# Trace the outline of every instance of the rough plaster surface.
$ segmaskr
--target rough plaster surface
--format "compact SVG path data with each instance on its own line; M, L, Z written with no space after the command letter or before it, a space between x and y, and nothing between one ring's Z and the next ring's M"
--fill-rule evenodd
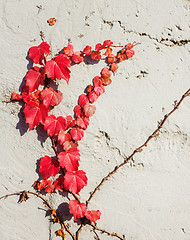
M51 44L52 55L56 53L71 40L76 50L81 50L88 44L92 46L109 38L117 44L123 44L134 41L143 43L135 48L136 52L133 60L122 62L118 71L112 78L113 82L110 86L106 88L106 92L96 103L97 111L91 119L90 125L79 147L81 152L81 169L86 171L89 179L88 186L81 191L81 200L85 201L93 189L106 174L116 165L123 161L122 154L128 155L147 138L157 126L157 121L161 119L165 113L171 110L173 102L178 99L189 88L190 52L189 36L190 20L190 0L122 0L118 1L92 0L64 0L39 0L0 0L0 47L1 51L0 90L0 132L1 140L0 149L1 153L0 178L1 182L0 193L2 195L27 189L32 190L31 184L39 177L36 171L36 161L46 154L53 157L50 141L41 129L28 132L23 115L20 111L21 107L18 103L7 104L1 101L8 99L13 91L17 92L30 64L26 58L28 50L31 46L41 44L40 31L44 31L47 41ZM161 132L160 136L152 140L146 149L134 157L133 161L121 169L103 185L90 204L90 209L99 209L102 213L98 226L121 235L125 234L128 240L190 240L190 188L189 184L190 180L190 100L188 97L167 122ZM0 201L0 239L5 240L38 239L42 240L59 239L54 232L59 229L58 225L52 225L45 213L44 208L40 200L31 197L29 201L18 205L16 196ZM104 64L87 65L83 63L73 67L69 86L63 81L59 81L59 88L64 94L63 102L53 110L55 115L64 115L73 114L73 108L76 104L79 96L95 75L99 73ZM60 209L65 211L65 219L70 220L66 204L68 200L67 195L52 194L46 196L56 209L61 203ZM94 239L94 234L85 227L80 236L80 240ZM58 20L52 28L46 22L50 17L54 17ZM72 219L69 223L72 231L76 228ZM100 235L101 240L112 239L106 235ZM41 5L43 9L36 8Z

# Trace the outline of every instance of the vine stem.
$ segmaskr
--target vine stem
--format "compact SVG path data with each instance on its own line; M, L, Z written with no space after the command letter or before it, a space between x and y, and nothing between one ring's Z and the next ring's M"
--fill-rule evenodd
M48 208L52 213L54 209L53 208L48 201L39 194L31 191L25 191L25 190L20 192L9 194L7 194L1 197L0 196L0 200L3 199L8 198L6 197L17 195L22 196L24 194L29 195L27 194L33 195L41 199L47 208ZM60 224L62 228L64 228L67 233L69 233L69 234L73 240L76 240L75 237L70 231L63 221L58 217L59 221ZM29 198L27 198L23 201L25 201Z
M76 232L76 240L79 240L79 234L81 231L84 225L82 223Z
M158 135L161 128L162 128L166 121L169 117L173 113L177 110L180 105L185 98L190 95L190 87L182 96L180 100L178 102L174 102L174 107L170 112L166 114L159 124L159 125L155 131L153 131L153 132L142 145L136 148L129 157L124 157L124 162L123 162L120 164L115 166L113 170L106 175L96 187L90 195L87 201L86 202L87 207L88 205L95 194L100 188L106 180L110 178L112 175L116 173L118 169L119 169L123 166L127 164L133 157L136 153L141 152L146 145L147 147L147 145L152 138L157 136Z
M91 223L89 224L92 228L93 226L94 233L95 231L96 230L102 232L100 233L105 233L109 235L110 236L116 237L117 238L121 240L125 240L126 239L120 236L116 233L112 233L103 229L102 229Z

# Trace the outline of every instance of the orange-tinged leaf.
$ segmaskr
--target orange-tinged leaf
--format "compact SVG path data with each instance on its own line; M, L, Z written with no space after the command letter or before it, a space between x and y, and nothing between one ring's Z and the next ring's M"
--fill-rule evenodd
M74 50L73 52L74 48L73 45L69 44L66 46L68 47L64 47L63 50L64 54L70 57L71 56L74 54Z
M83 54L84 53L82 53L78 51L79 52L75 52L72 56L72 61L75 63L79 63L83 62L84 59Z
M29 198L29 197L26 191L23 191L21 194L18 202L21 203L24 201L28 200Z
M48 22L50 26L52 26L56 23L56 19L54 18L50 18L46 21Z
M51 211L51 215L57 214L56 213L56 209L52 209Z
M100 51L93 51L91 54L91 58L98 61L101 59L101 55Z
M64 229L60 229L55 233L58 233L56 234L62 237L63 237L64 240L66 235L63 230Z
M84 48L83 52L84 54L89 55L92 53L92 47L88 45Z
M134 50L130 49L127 49L126 52L127 58L132 58L135 53Z
M111 74L110 70L106 67L104 67L101 72L102 79L103 78L110 78Z

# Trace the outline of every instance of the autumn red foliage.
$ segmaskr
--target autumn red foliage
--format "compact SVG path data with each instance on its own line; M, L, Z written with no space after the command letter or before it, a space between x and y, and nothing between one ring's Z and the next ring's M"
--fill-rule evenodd
M49 137L51 138L55 154L53 157L47 156L42 157L39 162L39 173L42 180L36 181L33 185L39 191L43 190L48 193L59 191L69 191L70 193L79 195L81 191L87 184L88 178L85 171L79 169L80 165L80 159L81 155L78 146L79 141L84 137L84 132L88 127L91 117L95 114L96 108L94 104L105 91L105 87L112 83L111 72L115 72L118 68L118 63L126 59L130 58L134 55L133 44L129 43L120 50L117 54L113 54L112 40L107 40L102 43L96 44L95 49L88 45L81 51L74 51L73 45L69 44L63 48L61 53L50 59L50 47L48 43L43 42L38 46L31 47L29 50L29 58L37 65L29 69L25 77L25 85L22 89L21 94L15 93L12 94L11 101L23 101L25 105L23 110L26 122L29 126L29 131L41 124ZM92 60L99 61L102 57L102 55L106 56L107 67L102 68L99 76L94 77L91 84L87 87L86 92L80 95L78 99L78 103L74 108L74 117L70 116L60 116L50 115L50 111L63 100L63 95L61 91L55 90L48 84L56 80L64 79L68 84L70 79L70 69L73 64L78 64L84 61L86 57L91 57ZM70 200L69 205L70 212L74 217L75 222L80 218L84 218L93 223L100 219L101 214L99 210L88 210L87 205L76 198L75 200ZM61 237L62 232L58 233Z

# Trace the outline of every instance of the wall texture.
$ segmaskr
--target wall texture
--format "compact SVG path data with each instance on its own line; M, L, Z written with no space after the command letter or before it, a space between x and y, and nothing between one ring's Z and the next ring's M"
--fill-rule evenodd
M85 202L89 194L105 175L116 165L123 161L122 155L130 155L135 148L142 144L157 126L157 122L168 112L172 109L174 100L178 100L181 96L190 86L189 74L190 70L190 46L189 42L190 0L123 0L117 1L93 0L89 1L81 0L39 0L0 0L0 47L1 51L0 66L0 82L0 132L1 140L0 149L1 153L0 176L1 183L0 196L25 189L32 190L31 184L39 177L36 171L36 161L46 154L52 156L53 152L50 141L41 129L28 132L21 109L21 105L17 103L6 103L1 101L8 100L12 92L17 92L30 64L26 58L29 47L41 44L40 30L44 32L47 41L51 46L52 56L66 46L69 38L77 51L81 50L88 44L93 46L99 42L110 39L116 44L124 44L128 42L142 42L139 46L135 48L136 53L133 59L121 63L117 73L112 77L113 83L106 88L106 93L100 97L96 104L97 109L79 146L81 153L81 167L88 175L88 186L81 191L81 199ZM190 213L190 128L189 124L190 116L190 101L188 97L166 123L159 136L153 139L144 151L136 155L132 161L121 169L103 185L90 204L90 208L99 209L102 213L101 219L96 223L99 227L125 235L127 240L190 240L190 227L189 223ZM45 209L41 202L35 198L21 204L17 204L17 197L11 197L0 201L0 235L2 240L33 240L38 239L42 240L59 239L54 233L59 227L51 223L46 215ZM64 81L59 81L59 89L64 93L64 98L61 104L54 109L54 114L65 116L71 114L79 96L105 64L101 63L92 65L81 64L72 67L72 73L69 85ZM67 195L49 194L45 196L56 208L61 204L60 209L64 209L64 203L68 201ZM94 239L94 234L87 226L81 233L79 240ZM50 17L54 17L58 20L55 25L51 27L46 23ZM72 232L76 227L72 218L69 222ZM106 234L100 235L101 240L110 239ZM70 220L71 216L65 209L66 219Z

